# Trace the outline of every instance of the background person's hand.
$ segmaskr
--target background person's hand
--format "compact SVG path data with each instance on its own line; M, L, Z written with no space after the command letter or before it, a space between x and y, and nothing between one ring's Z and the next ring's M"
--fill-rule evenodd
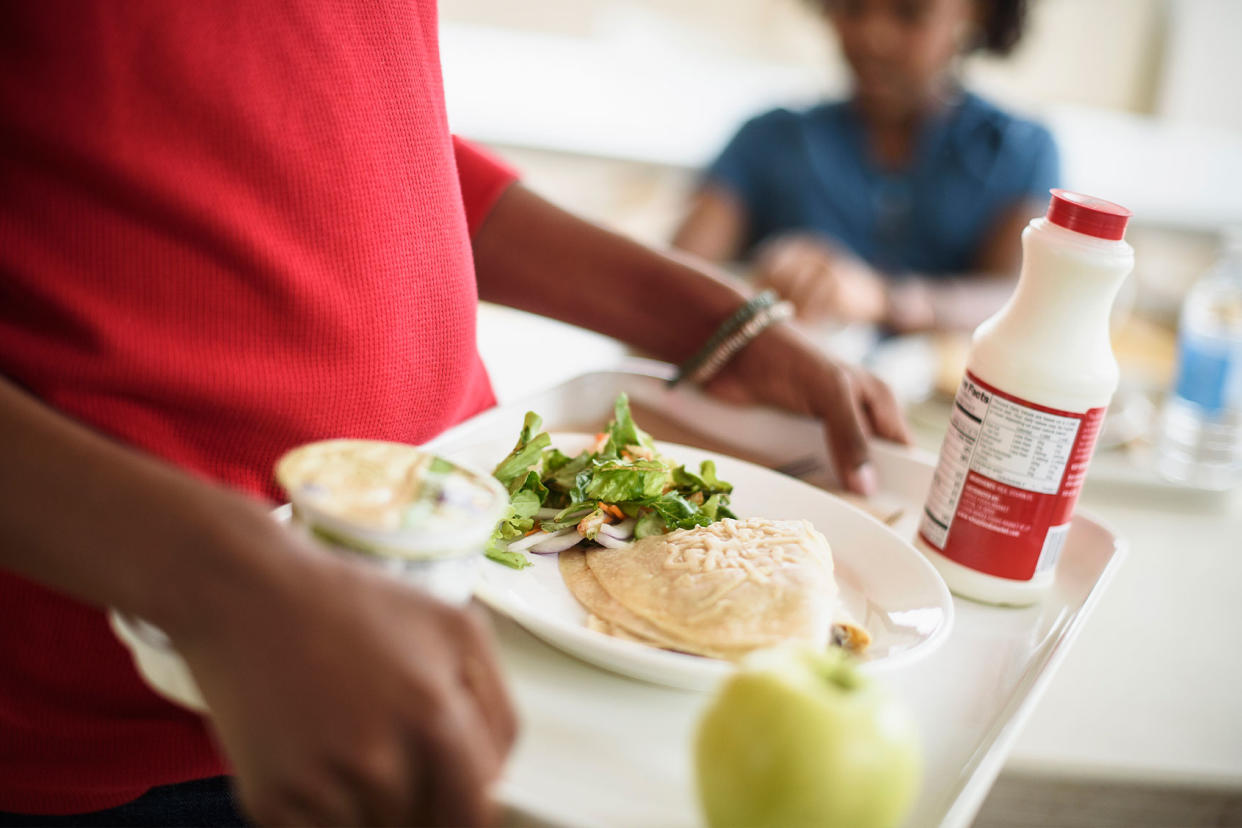
M762 245L755 257L755 272L760 285L770 287L796 306L800 318L810 321L830 319L845 322L878 322L883 320L888 309L884 280L862 261L815 235L802 233L792 233L780 236Z
M707 387L712 393L738 403L763 403L819 418L824 425L828 446L839 480L847 489L867 496L876 490L876 475L868 460L867 437L872 435L909 445L911 436L896 398L884 383L862 369L829 358L789 323L772 325L738 354Z
M265 574L262 586L217 600L210 625L187 623L168 632L190 666L212 712L213 725L236 774L242 805L250 817L265 825L482 825L493 819L488 791L515 739L515 716L500 677L487 630L475 615L449 606L378 571L305 548L282 532L266 541L289 544L289 567Z

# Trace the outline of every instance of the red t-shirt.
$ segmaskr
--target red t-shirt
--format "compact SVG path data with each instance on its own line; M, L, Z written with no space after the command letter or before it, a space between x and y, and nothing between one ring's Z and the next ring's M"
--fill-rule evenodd
M0 372L66 415L176 464L258 495L277 497L269 475L274 459L294 444L327 437L369 437L419 443L494 402L474 341L476 294L469 235L514 176L508 169L450 135L444 110L433 1L254 3L44 0L7 8L0 31ZM0 574L0 811L70 813L115 806L156 786L224 771L202 720L159 699L144 685L100 612L14 576ZM65 518L73 511L74 481L64 481Z

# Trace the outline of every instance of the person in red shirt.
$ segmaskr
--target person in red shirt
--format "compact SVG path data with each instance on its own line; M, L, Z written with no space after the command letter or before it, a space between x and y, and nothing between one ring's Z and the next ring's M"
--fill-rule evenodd
M289 534L268 518L272 462L292 445L332 436L420 442L495 402L475 346L475 307L479 296L595 329L680 364L748 298L740 287L697 262L658 253L558 209L516 182L513 171L449 132L443 106L433 1L230 4L50 0L5 8L0 27L0 533L0 824L221 824L242 819L228 799L232 778L248 818L271 824L481 824L491 812L487 794L515 737L515 719L482 623L369 568L329 555ZM891 395L871 377L826 359L788 324L769 327L727 364L711 388L735 400L758 400L821 417L842 479L859 492L873 487L865 436L907 437ZM188 662L213 713L210 723L159 698L143 684L104 619L109 605L162 626Z

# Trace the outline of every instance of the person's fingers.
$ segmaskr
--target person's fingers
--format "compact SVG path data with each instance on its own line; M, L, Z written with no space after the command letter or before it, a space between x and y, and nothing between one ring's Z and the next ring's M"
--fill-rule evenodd
M796 255L788 251L782 250L759 261L757 267L758 280L760 284L773 289L782 296L787 297L791 281L797 270L798 259Z
M242 812L247 817L247 821L260 826L274 826L293 823L294 814L288 803L276 796L274 792L253 784L249 784L243 779L238 792Z
M429 824L444 826L484 826L490 824L495 810L488 793L488 784L498 776L501 766L498 754L474 706L457 697L446 700L444 710L430 722L427 732L428 762L431 783L426 804L426 817Z
M507 755L517 736L517 716L500 672L494 646L487 625L476 608L465 613L464 648L461 658L461 681L472 698L493 739L494 744L502 757Z
M912 443L912 436L904 417L899 402L888 385L875 376L861 371L855 380L863 396L863 405L873 431L878 436L908 445Z
M833 299L834 309L837 315L846 320L853 321L864 317L860 310L860 282L856 273L850 266L839 266L834 269L834 277L833 285L835 292Z
M788 298L800 308L809 311L815 310L810 306L809 301L815 294L817 284L822 277L824 272L818 261L810 257L802 257L791 268L788 280Z
M308 782L310 771L291 773L287 780L273 782L242 797L243 809L256 824L264 826L327 826L357 824L363 822L363 812L346 788L326 778L316 782Z
M425 772L425 760L416 746L385 734L369 746L360 748L362 753L350 757L349 761L336 769L343 782L356 798L360 814L359 823L370 826L399 826L409 823L426 791Z
M761 281L774 289L784 297L790 298L790 292L797 289L797 282L808 266L823 259L814 246L803 239L792 238L775 241L763 251L757 259L757 271Z
M784 288L778 288L778 292L786 299L793 303L802 317L811 318L822 316L831 309L822 307L821 296L831 289L831 274L823 261L813 256L807 256L796 261L782 277L781 282Z
M779 240L766 248L759 260L762 269L769 273L780 273L787 272L805 253L805 245L798 239Z
M759 284L775 288L780 293L782 288L781 281L783 275L787 273L791 261L796 260L796 251L791 245L780 243L771 243L763 246L758 250L755 259L755 274Z
M801 306L806 308L806 316L816 318L848 318L848 314L843 313L841 284L838 273L830 262L821 260L817 263L817 271L812 279L806 282Z
M864 496L873 494L876 489L875 471L869 464L865 415L856 392L854 380L842 366L832 364L821 382L817 384L818 392L814 398L814 413L823 420L830 452L840 479L847 489Z

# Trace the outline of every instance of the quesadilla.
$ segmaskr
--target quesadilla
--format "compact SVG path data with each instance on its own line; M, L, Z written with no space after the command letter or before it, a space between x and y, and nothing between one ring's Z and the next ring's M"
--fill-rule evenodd
M560 567L567 586L589 613L588 626L602 632L672 650L734 660L750 651L797 639L825 648L831 643L860 652L870 641L868 634L848 617L840 603L830 548L825 538L808 521L773 521L750 517L744 520L724 519L710 525L644 538L629 546L562 553Z

